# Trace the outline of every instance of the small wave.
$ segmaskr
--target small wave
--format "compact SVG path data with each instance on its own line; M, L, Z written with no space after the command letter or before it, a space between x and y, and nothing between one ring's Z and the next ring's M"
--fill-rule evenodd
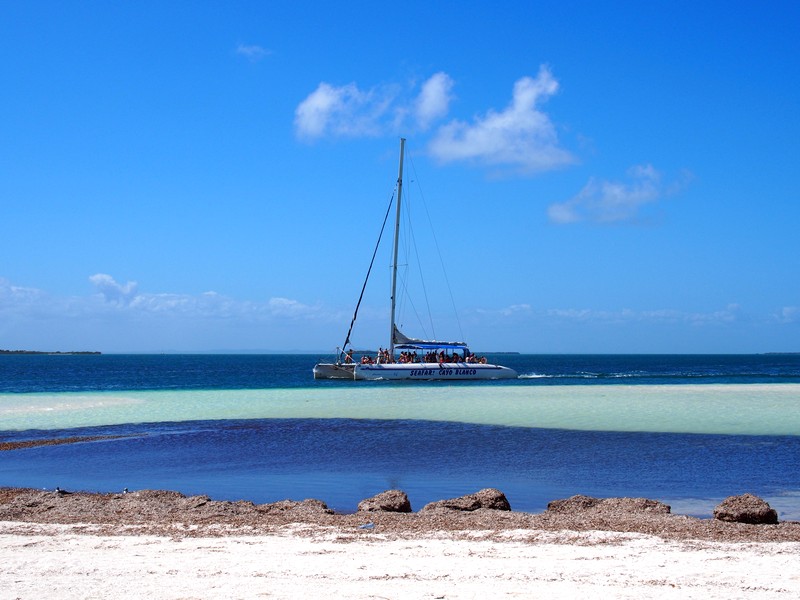
M591 379L602 378L603 375L591 373L555 373L551 374L535 373L527 373L517 376L521 379Z
M585 380L659 380L663 381L678 380L685 380L689 381L698 380L723 380L731 382L747 382L748 380L791 381L793 377L778 374L762 373L698 372L659 372L632 371L628 372L598 372L526 373L519 375L519 379Z

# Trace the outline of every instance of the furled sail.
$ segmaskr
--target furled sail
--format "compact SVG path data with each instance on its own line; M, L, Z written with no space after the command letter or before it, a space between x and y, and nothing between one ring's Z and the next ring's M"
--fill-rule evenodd
M422 340L410 338L404 334L395 326L393 333L393 341L395 348L404 349L467 349L467 344L464 342L458 342L427 340Z

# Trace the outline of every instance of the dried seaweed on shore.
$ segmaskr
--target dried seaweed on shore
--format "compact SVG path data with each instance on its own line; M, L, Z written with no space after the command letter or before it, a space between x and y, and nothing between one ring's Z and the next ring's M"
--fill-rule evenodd
M512 531L529 531L532 541L541 531L603 531L648 534L667 539L739 542L769 542L800 541L800 522L784 522L774 525L755 525L696 518L655 511L642 499L610 499L579 511L548 511L538 514L486 509L465 512L443 509L412 513L370 513L336 514L319 500L289 501L257 505L248 501L215 501L206 496L185 496L177 492L148 490L117 494L73 493L15 488L0 488L0 520L23 523L86 524L107 534L156 534L189 536L254 535L277 531L294 524L302 526L296 532L328 527L356 538L379 533L388 538L429 536L441 532L456 535L491 537L504 535Z
M73 436L62 438L54 438L8 442L0 442L0 452L46 446L52 446L88 442L119 439L129 437L128 435L96 435L94 436Z

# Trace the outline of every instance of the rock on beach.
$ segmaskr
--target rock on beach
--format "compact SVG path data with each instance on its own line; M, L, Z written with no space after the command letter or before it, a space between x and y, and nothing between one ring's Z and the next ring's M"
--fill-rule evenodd
M499 490L492 488L485 488L474 494L470 494L455 498L437 501L426 504L420 512L425 512L435 510L449 510L469 512L481 509L488 509L506 511L510 511L511 507L505 495Z
M358 512L387 512L408 513L412 512L411 504L406 493L400 490L388 490L370 498L364 499L359 503L357 508Z
M713 514L715 519L722 521L731 522L753 524L778 524L778 519L776 510L772 509L768 503L759 497L748 493L737 496L731 496L722 501L714 510Z
M672 507L658 501L644 498L596 498L583 495L576 495L569 498L551 501L547 506L547 513L567 514L578 515L589 512L598 512L622 514L670 514Z

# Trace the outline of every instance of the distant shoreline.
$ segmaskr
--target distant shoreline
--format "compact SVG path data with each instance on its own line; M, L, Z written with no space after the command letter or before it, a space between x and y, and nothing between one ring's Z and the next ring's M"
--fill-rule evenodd
M0 349L0 355L6 354L19 355L99 355L102 353L98 351L44 351L22 350L8 350Z

